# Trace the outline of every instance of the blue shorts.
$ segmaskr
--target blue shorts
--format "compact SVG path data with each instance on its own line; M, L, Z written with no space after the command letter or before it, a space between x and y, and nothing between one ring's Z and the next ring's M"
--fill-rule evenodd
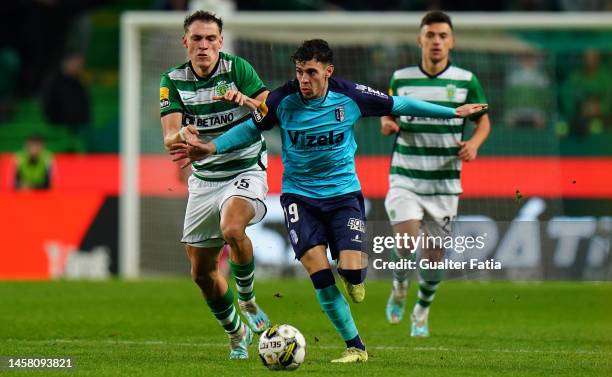
M294 194L282 194L280 199L285 215L285 223L297 260L301 259L304 253L313 247L319 245L329 246L333 260L338 259L340 250L364 250L366 241L365 216L364 200L361 192L358 191L334 197L322 199L316 199Z

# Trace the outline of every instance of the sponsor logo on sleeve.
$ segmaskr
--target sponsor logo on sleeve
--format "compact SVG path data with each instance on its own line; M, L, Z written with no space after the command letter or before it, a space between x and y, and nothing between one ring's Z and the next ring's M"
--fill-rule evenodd
M160 87L160 106L162 109L167 107L170 105L169 96L169 88L165 87Z
M268 112L268 109L266 104L264 100L258 108L253 111L253 116L255 121L258 123L262 122Z
M388 96L382 92L378 90L372 88L365 85L359 84L355 84L355 89L365 94L372 95L383 98L388 98Z

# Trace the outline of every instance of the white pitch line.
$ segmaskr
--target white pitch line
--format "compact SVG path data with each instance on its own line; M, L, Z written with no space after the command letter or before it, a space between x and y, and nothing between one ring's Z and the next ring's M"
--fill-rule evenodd
M471 352L480 353L503 353L566 354L595 355L608 355L604 352L582 350L549 350L527 349L491 349L469 348L431 347L421 347L417 346L413 347L405 346L371 346L367 349L380 350L405 350L421 352L456 352L467 353ZM180 342L170 342L158 340L145 340L141 341L125 340L98 340L76 339L30 340L6 339L10 342L33 343L87 343L117 345L137 345L150 346L154 345L196 347L228 347L227 343L202 343ZM341 349L341 347L315 344L317 345L310 347L325 349Z

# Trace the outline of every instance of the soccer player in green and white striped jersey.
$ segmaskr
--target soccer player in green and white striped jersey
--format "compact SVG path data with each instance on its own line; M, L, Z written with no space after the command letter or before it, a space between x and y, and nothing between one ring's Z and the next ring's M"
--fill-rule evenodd
M249 145L225 154L215 155L192 164L192 174L189 180L189 198L186 211L182 242L186 243L186 250L191 262L191 274L220 325L224 328L230 339L230 359L244 359L248 357L247 347L252 341L252 330L261 334L269 325L269 319L256 303L253 286L254 274L253 247L245 232L246 226L260 221L266 213L264 202L267 191L266 167L267 163L266 146L263 137ZM220 51L223 43L221 19L206 11L197 11L185 19L183 42L190 60L162 74L160 88L161 120L165 147L169 150L179 143L199 139L208 141L250 118L250 111L243 106L248 99L241 94L234 97L232 103L220 100L227 90L235 90L260 101L264 101L268 91L254 69L246 60ZM225 243L231 245L230 268L236 281L239 306L249 325L244 325L234 306L232 290L218 269L218 260Z
M475 130L471 138L463 141L465 119L445 119L410 117L400 117L399 122L393 117L381 117L381 131L383 135L397 134L393 152L390 175L390 188L385 201L385 207L395 233L416 237L421 234L444 237L450 233L452 223L457 213L458 197L461 193L460 174L462 161L472 161L476 156L479 148L490 132L489 116L483 111L470 118L475 122ZM391 80L389 90L391 95L403 95L447 106L456 107L466 103L487 103L484 94L477 77L471 72L451 64L448 54L454 45L453 26L449 16L438 10L426 14L422 20L417 42L422 51L420 65L396 70ZM429 336L428 319L429 309L441 280L441 273L420 270L418 297L411 315L411 336ZM403 316L408 285L408 270L394 270L392 291L387 304L386 313L389 323L399 323ZM445 255L440 244L421 251L421 258L439 262ZM415 256L415 244L406 248L395 248L392 257L397 259Z

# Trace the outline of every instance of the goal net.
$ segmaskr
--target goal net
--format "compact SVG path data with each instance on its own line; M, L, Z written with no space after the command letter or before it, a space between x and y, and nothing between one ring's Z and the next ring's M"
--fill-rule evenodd
M585 41L598 52L602 64L610 64L610 16L593 14L453 14L456 44L451 56L453 64L475 72L489 102L493 133L481 149L474 169L464 167L464 195L459 212L488 216L496 220L513 220L521 201L533 196L544 197L548 210L564 214L563 188L566 183L559 157L565 154L576 155L573 135L589 138L592 132L607 133L596 124L588 124L588 132L574 129L563 98L571 72L580 69L585 55ZM157 94L161 72L188 60L181 42L184 14L171 12L128 12L122 16L121 69L122 184L120 220L120 267L123 276L187 274L189 268L180 240L187 194L180 172L163 149ZM420 51L416 43L421 13L252 13L238 12L224 18L225 49L250 61L270 90L294 77L294 67L289 57L304 39L326 38L335 52L335 75L385 91L394 70L419 63ZM368 203L369 218L383 222L386 218L383 203L393 138L380 136L378 118L361 119L356 128L359 164L369 167L360 173ZM253 238L259 263L273 265L280 274L292 271L292 253L283 226L282 211L278 204L278 163L280 140L276 132L267 132L266 137L271 157L271 190L266 221L248 230ZM496 169L516 178L516 182L485 182L488 174ZM524 168L528 159L536 159L544 171ZM605 153L602 144L591 140L596 155ZM547 188L542 173L552 177ZM472 125L468 122L465 135L471 135Z

